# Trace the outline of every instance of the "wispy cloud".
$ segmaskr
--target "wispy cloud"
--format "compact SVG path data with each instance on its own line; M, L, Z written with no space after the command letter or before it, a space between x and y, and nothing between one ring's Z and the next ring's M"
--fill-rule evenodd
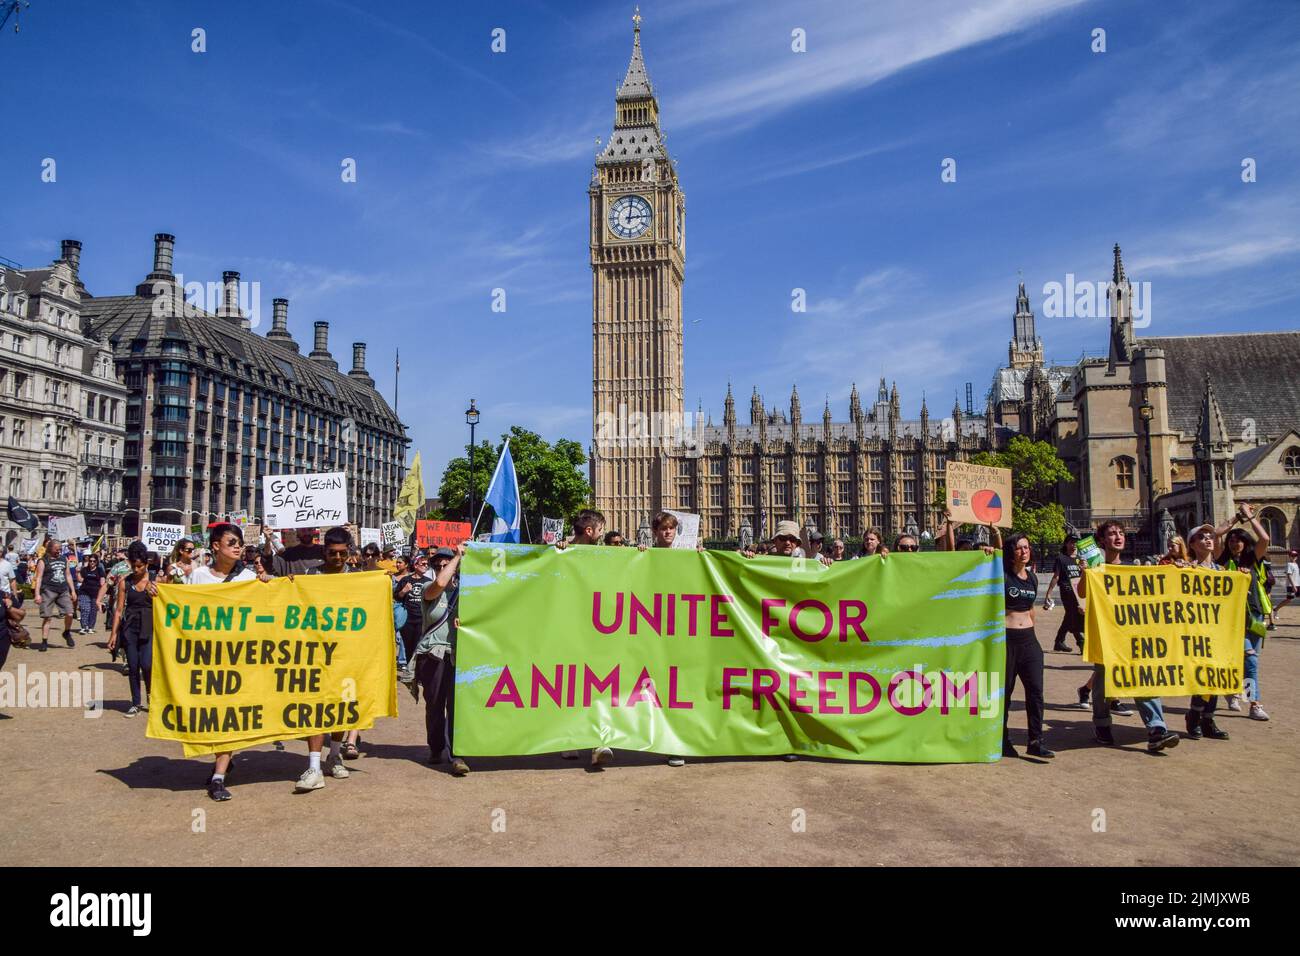
M714 66L695 89L684 92L673 105L674 124L683 128L720 122L743 125L819 98L861 89L927 60L1029 28L1043 18L1080 4L1084 0L986 0L955 11L950 3L922 0L848 8L843 4L826 1L801 5L797 13L742 2L718 17L727 23L727 44L694 51L693 62ZM791 51L791 30L796 27L806 30L807 53Z

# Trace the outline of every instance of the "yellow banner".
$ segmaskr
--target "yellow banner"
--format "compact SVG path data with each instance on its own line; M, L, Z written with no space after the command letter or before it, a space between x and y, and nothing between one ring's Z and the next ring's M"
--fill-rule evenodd
M396 666L390 577L382 571L339 575L313 575L216 585L161 584L153 604L153 668L147 737L182 741L187 756L250 747L278 740L371 727L377 717L396 716Z
M1246 598L1249 576L1237 572L1200 570L1169 565L1152 567L1107 565L1085 571L1087 599L1085 660L1106 666L1106 695L1118 698L1229 694L1241 692Z

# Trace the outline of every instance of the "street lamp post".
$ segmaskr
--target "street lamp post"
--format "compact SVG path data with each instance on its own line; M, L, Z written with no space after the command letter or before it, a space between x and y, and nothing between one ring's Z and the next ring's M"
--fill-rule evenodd
M475 519L474 457L475 443L475 428L479 420L480 414L476 407L475 399L471 399L469 408L465 411L465 419L470 428L469 471L469 515L472 523L471 538L474 532L473 523Z
M1153 458L1152 454L1151 431L1154 408L1146 398L1138 409L1143 425L1145 441L1147 500L1146 514L1147 524L1151 538L1153 554L1156 549L1156 538L1154 496L1154 477L1152 467Z

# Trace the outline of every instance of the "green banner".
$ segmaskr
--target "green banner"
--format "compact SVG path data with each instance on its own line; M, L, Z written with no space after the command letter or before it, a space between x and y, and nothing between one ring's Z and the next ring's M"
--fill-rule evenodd
M1000 759L1005 648L1001 563L979 552L904 554L841 562L828 569L816 561L770 557L747 559L736 553L596 547L553 548L479 543L468 548L462 566L454 732L456 752L467 756L533 754L598 746L684 756L769 755L790 754L894 762L985 762Z

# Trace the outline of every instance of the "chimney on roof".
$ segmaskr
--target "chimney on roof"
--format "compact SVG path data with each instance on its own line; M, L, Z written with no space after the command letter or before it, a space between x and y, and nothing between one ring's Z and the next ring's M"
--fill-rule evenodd
M240 308L239 299L240 273L236 271L224 271L222 281L222 302L218 314L238 323L243 330L251 330L251 319L243 314Z
M296 352L300 350L288 330L287 325L288 299L276 297L273 301L273 320L272 327L266 336L268 340Z
M336 370L338 366L328 349L328 339L329 323L325 321L316 321L314 325L314 348L309 355L310 359L329 366Z
M154 236L154 251L153 268L144 281L136 287L136 296L155 297L163 294L170 286L170 293L176 298L178 309L182 303L181 290L175 289L175 277L172 270L175 237L171 234L159 233Z
M170 234L159 233L154 236L154 255L153 270L147 279L173 279L174 236Z
M74 277L78 277L79 267L79 263L82 246L82 242L72 239L64 239L61 243L61 257L69 266Z
M352 346L353 354L353 365L348 374L351 378L358 380L373 388L374 384L373 380L367 371L365 365L366 343L362 342L354 342Z

